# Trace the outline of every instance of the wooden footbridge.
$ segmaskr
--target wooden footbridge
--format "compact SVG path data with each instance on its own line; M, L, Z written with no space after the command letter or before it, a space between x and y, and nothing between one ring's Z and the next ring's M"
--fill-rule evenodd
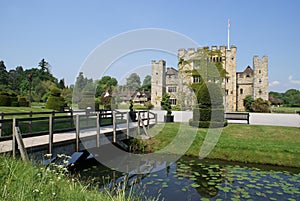
M88 148L95 147L110 143L117 143L134 135L139 135L143 134L147 137L150 137L148 130L150 126L157 123L157 115L149 111L136 111L133 120L128 111L104 110L95 112L83 111L70 111L66 113L56 112L47 113L43 112L33 113L11 113L1 114L0 125L0 153L10 152L14 157L19 151L21 156L24 160L28 160L27 152L32 151L39 147L43 154L50 154L61 153L60 151L66 149L55 150L57 144L63 147L71 144L71 152L76 152L81 150L88 146ZM29 117L21 118L3 118L6 116L13 116L16 115L29 115ZM85 144L81 141L86 141L90 143ZM37 115L43 115L39 117L33 117Z

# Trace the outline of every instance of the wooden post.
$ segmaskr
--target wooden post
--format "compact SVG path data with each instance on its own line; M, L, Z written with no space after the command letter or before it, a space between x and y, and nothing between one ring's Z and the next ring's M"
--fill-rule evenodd
M29 133L32 133L32 119L29 121ZM34 117L33 116L33 112L31 111L30 110L29 117L30 118Z
M112 111L113 119L113 133L112 140L114 144L116 141L116 112L114 111Z
M96 139L96 146L99 147L100 147L100 116L99 112L95 113L97 114L96 123L96 127L97 131L96 136L97 134Z
M130 135L129 130L129 126L130 116L128 111L126 114L127 115L126 118L126 139L129 139L129 133Z
M76 114L76 138L75 151L78 152L79 150L79 143L80 129L80 124L79 126L80 123L79 116L80 115Z
M16 130L15 128L17 125L16 118L13 118L12 127L12 155L14 159L16 155L17 144L16 146L16 132L15 134Z
M49 140L48 153L51 154L52 154L53 140L53 128L54 128L53 124L53 120L54 120L52 113L49 117Z
M2 129L2 123L0 123L0 138L2 135L2 131L3 127ZM3 120L4 118L4 113L2 112L0 116L1 117L0 120Z
M154 112L155 119L155 123L156 125L158 121L157 117L157 114L155 113Z
M138 121L137 123L138 135L142 134L140 132L140 111L138 111Z
M23 140L20 132L19 127L14 127L15 133L15 137L17 141L20 152L21 157L23 161L29 161L28 154L27 156L26 148L25 148Z
M149 130L150 126L150 117L149 110L147 110L147 127Z

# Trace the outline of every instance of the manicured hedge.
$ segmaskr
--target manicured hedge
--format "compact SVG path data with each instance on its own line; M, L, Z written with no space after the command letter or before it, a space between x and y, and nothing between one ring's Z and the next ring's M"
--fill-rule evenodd
M47 110L48 109L52 109L58 111L60 111L63 107L67 106L67 105L64 99L61 95L61 90L57 88L52 88L51 91L50 97L49 95L46 105Z
M197 108L193 109L193 120L196 121L210 121L211 119L214 121L224 121L224 108L212 108L208 107L206 108ZM213 109L213 115L214 115L212 119L212 111Z
M189 120L189 125L194 127L203 128L221 128L227 126L227 121L221 121L223 122L217 121L195 121L192 119Z

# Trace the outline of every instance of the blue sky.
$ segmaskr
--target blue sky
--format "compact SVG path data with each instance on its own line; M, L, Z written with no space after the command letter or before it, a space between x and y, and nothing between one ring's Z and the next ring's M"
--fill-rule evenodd
M237 70L242 71L248 65L252 66L252 58L255 54L261 57L266 54L269 58L269 74L270 90L282 92L290 88L300 89L300 65L298 60L300 44L300 4L298 0L276 1L261 1L255 0L247 1L229 0L203 1L199 0L189 1L170 0L134 1L117 1L113 0L105 1L90 0L86 1L57 0L49 1L0 1L0 23L1 27L0 42L0 60L4 60L8 70L20 65L26 68L36 67L39 61L44 57L52 66L51 72L60 79L64 78L67 84L73 84L81 66L91 51L110 38L127 31L146 28L162 28L183 34L195 41L201 46L227 45L227 19L231 20L231 45L237 46ZM120 63L114 68L123 68L131 63L124 64ZM170 65L176 65L176 57L175 60L166 61ZM161 58L155 54L156 60L167 58L163 54ZM142 62L149 65L151 60ZM129 58L123 61L130 62Z

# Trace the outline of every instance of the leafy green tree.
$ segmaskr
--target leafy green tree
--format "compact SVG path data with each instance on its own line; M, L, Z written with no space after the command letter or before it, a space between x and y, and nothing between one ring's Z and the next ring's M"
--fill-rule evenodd
M284 94L276 92L271 91L270 93L269 91L269 101L270 101L272 105L282 105L284 101L283 100L283 96Z
M246 111L248 112L252 112L252 108L251 105L254 101L253 97L251 95L247 95L244 100L244 106Z
M109 76L103 76L100 80L96 81L96 97L98 97L102 95L103 93L108 91L111 92L115 89L113 88L116 87L118 83L118 81L116 79Z
M91 84L92 82L93 84L93 80L91 79L86 78L83 74L83 72L80 72L76 79L76 80L73 92L73 103L79 103L81 100L83 96L83 91L86 87L87 90L86 86Z
M294 107L300 107L300 91L296 89L291 89L287 90L284 94L284 103L289 106Z
M253 101L255 102L252 102L251 106L251 110L254 112L262 112L269 113L270 111L270 105L268 101L266 100L261 99L263 98L258 98Z
M145 90L146 91L151 91L151 77L152 76L148 75L144 78L143 83L141 89Z
M135 91L139 89L140 89L141 85L140 76L138 74L134 73L133 73L127 78L126 79L126 87L130 90Z

